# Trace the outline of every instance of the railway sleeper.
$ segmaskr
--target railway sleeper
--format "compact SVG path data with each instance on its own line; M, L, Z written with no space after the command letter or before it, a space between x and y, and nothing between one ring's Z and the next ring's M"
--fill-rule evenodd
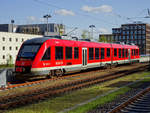
M128 113L134 112L141 113L148 112L149 113L150 111L150 110L144 109L137 109L139 108L134 109L127 107L126 106L125 111L128 111Z
M136 102L135 105L128 105L129 108L136 109L149 109L150 111L150 107L148 106L143 105L139 106L136 105Z

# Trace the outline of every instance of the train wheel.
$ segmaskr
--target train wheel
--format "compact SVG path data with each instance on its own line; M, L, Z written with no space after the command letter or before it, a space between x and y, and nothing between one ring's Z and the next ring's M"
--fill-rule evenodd
M48 77L48 79L52 77L52 72L50 70L49 73L46 77L47 79Z
M111 69L112 67L112 65L110 64L108 64L108 69Z
M59 77L63 75L63 72L60 68L59 70L55 70L55 74L58 78Z
M103 68L106 69L108 68L108 64L105 64Z

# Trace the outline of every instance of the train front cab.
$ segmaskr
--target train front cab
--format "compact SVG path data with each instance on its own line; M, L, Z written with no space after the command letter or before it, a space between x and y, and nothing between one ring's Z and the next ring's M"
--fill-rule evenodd
M37 53L40 48L40 44L23 44L20 49L16 59L15 67L15 71L16 75L21 73L22 74L26 74L31 72L32 65L36 56Z

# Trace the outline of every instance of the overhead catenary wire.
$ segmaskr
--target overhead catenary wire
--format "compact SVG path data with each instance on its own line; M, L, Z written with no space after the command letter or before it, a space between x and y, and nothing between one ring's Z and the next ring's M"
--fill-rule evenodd
M81 16L83 16L89 18L94 19L94 21L102 21L107 24L112 25L113 25L113 26L117 24L113 23L107 21L100 18L95 17L88 14L78 13L80 12L74 12L77 14ZM32 0L34 1L41 4L53 7L57 9L62 9L71 10L69 9L65 9L67 8L57 6L48 2L46 2L39 0Z

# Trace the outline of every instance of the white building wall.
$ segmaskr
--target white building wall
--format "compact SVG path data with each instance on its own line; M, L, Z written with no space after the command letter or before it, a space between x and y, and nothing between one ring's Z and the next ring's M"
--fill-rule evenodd
M0 65L5 64L7 64L8 60L10 57L11 54L12 58L12 62L14 65L16 58L16 57L20 48L20 47L25 40L37 37L42 37L42 35L32 35L28 34L14 33L4 32L0 32Z

